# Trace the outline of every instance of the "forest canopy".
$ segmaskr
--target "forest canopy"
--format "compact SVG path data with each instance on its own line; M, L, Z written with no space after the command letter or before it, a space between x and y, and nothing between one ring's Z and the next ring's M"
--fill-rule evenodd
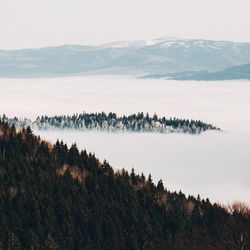
M131 172L122 169L116 172L107 161L101 162L92 154L85 151L80 151L75 144L69 147L62 142L58 141L53 145L34 135L30 127L18 130L13 126L9 126L6 122L0 121L0 223L1 227L0 236L0 249L125 249L165 249L176 250L207 249L211 250L250 249L250 210L246 203L238 202L226 207L218 204L213 204L207 199L185 195L181 192L172 192L165 187L161 180L157 183L153 182L151 175L137 174L133 168Z

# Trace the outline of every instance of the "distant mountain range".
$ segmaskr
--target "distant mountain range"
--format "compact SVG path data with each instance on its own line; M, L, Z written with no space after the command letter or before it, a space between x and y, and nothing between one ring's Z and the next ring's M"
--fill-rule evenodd
M0 50L0 77L43 77L64 76L86 74L124 74L136 76L142 76L149 75L158 77L163 75L181 72L181 77L186 77L187 72L192 73L189 77L197 78L196 73L205 77L212 78L211 72L216 72L216 74L230 74L221 78L226 79L230 78L231 70L227 68L250 63L250 43L244 43L224 41L200 40L193 40L173 38L162 38L150 41L122 42L117 42L95 46L66 45L62 46L36 49L27 49L10 51ZM233 74L234 79L238 79L238 75Z

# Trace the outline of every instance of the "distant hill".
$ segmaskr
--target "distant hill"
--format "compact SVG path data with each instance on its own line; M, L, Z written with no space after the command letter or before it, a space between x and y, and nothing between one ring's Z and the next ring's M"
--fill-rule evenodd
M95 46L66 45L62 46L36 49L27 49L11 51L0 50L0 77L42 77L65 76L84 74L125 74L138 76L142 76L152 74L166 74L179 72L196 71L205 71L212 72L224 70L226 68L238 65L245 64L250 62L250 43L243 43L223 41L201 40L198 39L194 40L171 38L162 38L150 41L124 42L117 42Z
M243 64L245 65L241 65L227 68L225 70L214 72L201 71L197 72L190 71L186 72L180 72L169 74L161 74L149 75L143 77L145 78L162 78L178 80L196 80L201 81L201 80L205 81L226 80L230 80L249 79L250 81L250 64Z
M29 128L17 132L14 126L10 127L0 120L0 222L1 226L0 237L0 249L7 250L70 250L125 250L129 249L134 250L190 250L194 249L207 250L250 249L250 210L246 203L237 202L227 207L212 203L199 197L186 196L181 192L171 192L165 188L161 180L157 184L153 183L151 175L147 177L134 171L129 172L123 169L115 171L106 161L100 162L95 156L84 151L79 151L76 145L69 147L62 142L58 141L53 145L34 135ZM156 167L157 161L151 166Z

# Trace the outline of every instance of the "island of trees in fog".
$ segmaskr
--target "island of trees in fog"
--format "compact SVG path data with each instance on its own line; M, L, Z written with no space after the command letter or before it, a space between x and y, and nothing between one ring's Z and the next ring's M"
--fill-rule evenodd
M86 113L84 112L80 114L54 116L50 117L46 116L37 117L35 121L26 118L22 119L17 117L13 118L9 118L3 114L2 119L10 125L14 125L20 128L25 128L29 127L40 130L70 129L86 131L87 130L91 130L111 132L144 132L167 133L180 133L199 134L202 132L209 130L220 130L220 129L210 124L205 123L199 120L192 120L184 119L159 117L155 114L151 117L148 113L144 114L143 112L126 116L119 116L114 113L109 113L107 114L103 112L99 113Z

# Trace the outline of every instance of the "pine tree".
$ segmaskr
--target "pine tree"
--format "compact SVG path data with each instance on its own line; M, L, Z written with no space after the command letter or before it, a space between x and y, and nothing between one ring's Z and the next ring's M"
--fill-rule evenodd
M21 245L19 239L14 233L10 233L8 243L8 250L19 250L21 249Z
M57 244L51 235L52 234L49 234L45 242L45 244L44 244L47 250L54 250L58 249L58 245Z

